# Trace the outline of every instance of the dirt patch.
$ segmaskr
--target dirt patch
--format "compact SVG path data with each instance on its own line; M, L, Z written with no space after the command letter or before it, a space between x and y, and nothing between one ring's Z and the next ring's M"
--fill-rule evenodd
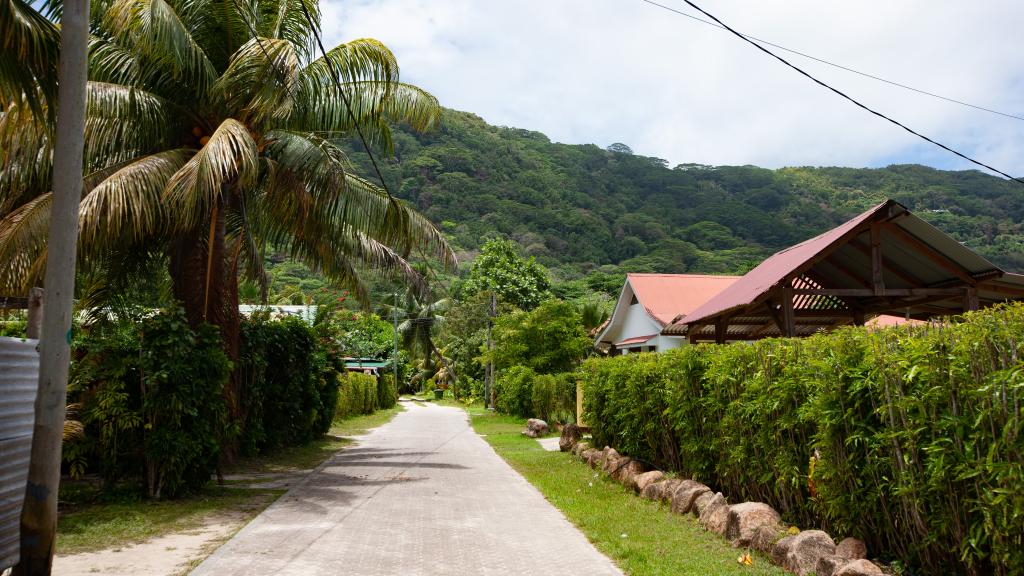
M159 536L142 543L126 545L120 548L66 555L56 555L52 572L64 576L90 576L98 574L119 575L177 576L186 574L196 565L235 533L264 507L251 510L239 510L218 512L204 519L198 527L186 531Z

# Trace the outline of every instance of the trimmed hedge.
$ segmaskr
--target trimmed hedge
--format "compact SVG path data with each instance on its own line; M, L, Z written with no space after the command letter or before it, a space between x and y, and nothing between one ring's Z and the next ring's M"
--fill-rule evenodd
M349 372L342 376L340 390L337 398L336 415L337 419L344 419L359 415L370 414L377 410L379 406L378 387L378 382L376 378L362 373Z
M397 403L399 395L393 374L384 374L378 380L377 385L378 409L388 409L394 407Z
M506 371L496 381L496 408L498 412L525 418L535 417L550 421L559 421L564 422L575 421L575 392L577 376L573 373L565 373L557 375L538 374L528 367L516 366Z
M256 314L242 323L242 337L240 377L243 385L239 388L245 415L240 440L243 452L252 455L268 448L301 445L327 432L334 417L340 375L344 372L343 360L331 338L319 336L315 328L297 318L270 319L264 314Z
M883 330L849 328L804 339L771 339L748 344L690 346L660 354L643 354L586 361L582 370L587 414L596 445L612 445L624 453L695 478L719 489L733 501L753 500L770 503L791 522L865 540L872 553L920 567L930 573L1024 574L1024 393L1024 305L1017 304L966 315L943 325L909 326Z

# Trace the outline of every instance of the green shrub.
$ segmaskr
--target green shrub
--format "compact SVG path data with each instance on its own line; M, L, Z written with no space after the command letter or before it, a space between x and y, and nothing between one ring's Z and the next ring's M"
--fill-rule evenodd
M335 415L336 419L344 419L359 415L370 414L378 409L378 380L372 376L356 372L349 372L341 377L341 384L337 400Z
M821 527L840 537L849 535L861 538L878 556L901 560L930 573L1017 574L1024 572L1024 412L1024 305L1019 304L966 315L943 325L909 326L885 330L845 329L804 339L771 339L749 344L688 346L671 352L589 360L582 369L587 418L597 445L609 444L628 454L696 478L727 494L732 501L755 500L771 503L788 520L805 527Z
M231 364L224 353L217 329L207 324L192 332L182 310L168 310L144 319L139 324L129 323L102 327L81 335L75 342L75 362L72 369L69 395L85 428L84 436L68 444L67 456L73 472L80 473L90 468L98 470L109 485L126 478L140 478L151 498L172 497L196 490L207 482L216 468L225 431L226 414L223 389L231 370Z
M547 421L552 421L552 416L558 410L557 399L557 381L555 377L551 375L537 375L533 381L531 392L532 416Z
M333 419L338 387L338 375L345 368L329 334L319 334L316 328L297 318L290 317L272 321L266 314L256 314L242 323L241 382L240 395L244 413L241 438L243 453L254 454L267 448L300 445L326 433Z
M389 409L396 405L398 398L397 386L393 374L384 374L378 379L377 388L377 404L379 409Z
M495 380L496 394L496 408L498 412L526 418L531 417L533 401L532 394L533 383L537 376L533 370L524 366L516 366L507 370Z

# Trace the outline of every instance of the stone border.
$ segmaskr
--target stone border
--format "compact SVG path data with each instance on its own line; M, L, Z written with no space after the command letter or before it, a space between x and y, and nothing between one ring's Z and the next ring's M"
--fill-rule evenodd
M867 549L862 541L847 537L837 545L827 533L819 530L800 531L795 527L785 527L780 516L770 505L758 502L746 502L730 505L722 494L695 480L668 478L659 470L648 471L642 462L621 454L609 446L599 450L580 440L579 433L567 426L563 430L559 448L564 452L570 452L593 468L601 471L647 499L669 504L672 512L680 515L691 514L708 530L724 537L736 547L753 549L764 553L773 563L799 576L870 576L884 574L878 566L867 559Z

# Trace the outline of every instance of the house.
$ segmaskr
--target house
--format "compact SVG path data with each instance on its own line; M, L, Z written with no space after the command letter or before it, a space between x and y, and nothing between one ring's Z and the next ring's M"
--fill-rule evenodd
M891 315L875 322L882 325L911 320L923 321L982 308L1010 300L1024 300L1024 275L1006 272L894 201L889 199L830 231L778 252L687 314L663 328L661 336L685 336L691 343L703 341L720 342L757 339L778 336L806 336L847 324L864 325L879 315Z
M680 317L693 311L737 280L737 276L681 274L638 274L628 274L612 315L597 337L595 344L599 349L606 350L612 355L640 352L657 352L679 347L686 342L685 336L661 335L662 330Z

